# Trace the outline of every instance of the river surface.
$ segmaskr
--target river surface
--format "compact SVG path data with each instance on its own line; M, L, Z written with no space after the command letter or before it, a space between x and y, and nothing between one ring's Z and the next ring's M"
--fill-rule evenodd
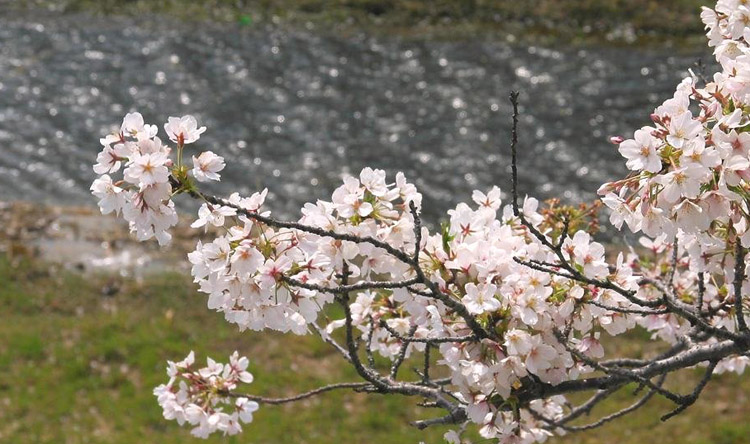
M328 197L343 175L368 166L387 169L391 177L399 170L418 185L425 198L426 219L434 224L455 203L470 199L471 190L496 184L509 191L509 135L511 114L507 96L511 90L521 90L520 165L521 192L541 198L560 196L573 202L593 198L600 183L625 173L624 163L607 137L628 134L647 123L652 108L672 94L677 83L698 58L711 59L708 50L684 54L671 51L604 48L550 49L486 41L425 41L355 35L329 36L302 31L211 25L192 25L166 21L94 18L83 15L7 16L0 11L0 200L33 200L65 204L95 204L88 190L94 176L91 167L100 148L98 138L117 127L124 113L137 110L160 127L169 115L193 114L208 128L196 148L212 150L228 159L222 182L211 187L217 194L270 188L270 208L288 217L298 214L302 202Z

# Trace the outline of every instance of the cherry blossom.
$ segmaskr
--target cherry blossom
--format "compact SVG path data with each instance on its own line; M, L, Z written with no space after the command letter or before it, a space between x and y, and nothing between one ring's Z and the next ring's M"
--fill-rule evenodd
M661 169L661 160L658 154L657 150L660 144L659 140L651 135L651 130L647 127L635 132L635 139L626 140L619 144L619 151L628 161L626 165L632 170L641 170L656 173Z
M103 215L104 214L108 214L113 212L120 213L127 200L127 193L121 188L115 185L109 175L105 174L95 180L91 187L92 193L99 199L99 207Z
M196 118L190 115L187 115L182 117L169 117L168 122L164 125L164 129L171 141L180 145L188 144L196 142L205 131L207 127L203 126L199 128Z
M192 156L194 167L192 171L193 176L200 182L205 182L210 180L219 181L221 176L217 173L225 168L224 159L210 151L202 152L198 157Z
M241 383L251 383L253 378L246 370L249 361L235 352L231 355L229 364L221 364L207 357L207 366L198 369L194 368L195 359L193 351L181 362L168 361L167 373L170 379L168 383L160 385L154 389L154 394L163 410L164 419L175 420L181 425L186 423L192 426L191 434L196 437L206 438L216 431L226 435L234 435L242 431L241 423L249 424L253 419L253 413L259 409L258 403L245 397L232 398L226 394L235 389Z

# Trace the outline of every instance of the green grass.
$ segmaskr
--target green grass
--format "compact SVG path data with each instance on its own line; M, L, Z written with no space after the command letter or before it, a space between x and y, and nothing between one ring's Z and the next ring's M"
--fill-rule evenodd
M249 357L256 381L247 388L254 394L273 396L289 395L335 381L356 381L354 370L340 364L325 345L311 336L302 338L275 334L239 333L218 314L205 309L205 301L185 276L168 274L139 283L120 281L121 292L112 297L102 296L101 288L112 279L104 276L91 278L24 262L15 267L0 259L0 400L0 442L27 443L97 442L106 443L183 443L191 440L188 430L162 418L161 410L151 392L153 387L166 381L165 360L182 359L192 348L201 360L207 355L224 360L234 349ZM264 406L240 437L211 439L207 442L250 443L309 443L348 442L359 436L358 442L388 443L417 442L421 437L436 439L442 432L421 433L407 424L417 418L416 400L341 392L288 406Z
M512 35L521 39L553 44L581 43L586 44L608 42L613 44L630 43L640 44L669 42L677 45L704 44L702 25L699 19L699 6L715 4L712 0L540 0L530 1L508 0L29 0L20 4L27 7L45 6L68 12L85 11L101 14L147 15L155 12L190 20L208 20L237 23L247 26L274 21L294 25L312 24L321 30L331 30L336 33L346 33L357 30L366 30L377 34L411 36L429 36L433 38L474 38L485 35ZM625 28L635 31L634 41L612 35Z
M14 266L0 256L0 435L0 442L25 443L193 443L187 429L163 419L151 389L166 380L165 361L181 359L193 348L200 360L207 355L224 360L234 349L249 357L256 381L247 388L254 394L273 396L291 395L333 381L357 381L354 371L314 337L300 337L275 334L239 333L218 314L205 309L205 298L197 293L186 275L164 274L140 282L107 276L84 276L24 260ZM207 442L236 443L394 443L439 442L445 427L421 432L407 425L409 421L437 413L416 408L416 399L336 392L298 403L282 406L263 406L242 436L230 438L215 437ZM732 444L747 441L750 431L747 414L750 410L750 378L728 374L711 381L704 396L685 413L662 425L658 418L672 407L668 401L657 399L640 411L596 430L553 441L566 444L615 442L623 444L649 442L657 435L659 444L695 443ZM631 392L623 391L589 419L633 402ZM617 347L636 357L647 343L639 333ZM700 371L689 370L671 383L684 390L700 376ZM102 296L102 287L115 285L121 290L113 296Z

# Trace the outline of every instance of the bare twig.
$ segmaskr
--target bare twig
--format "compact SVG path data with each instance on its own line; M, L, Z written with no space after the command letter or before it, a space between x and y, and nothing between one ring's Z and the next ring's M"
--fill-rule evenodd
M366 356L368 361L368 365L372 368L376 367L375 366L374 356L372 350L372 344L373 336L375 328L375 324L373 319L371 315L367 318L369 319L369 324L367 334L365 341L365 348Z
M403 340L398 354L396 358L392 364L390 374L390 378L396 380L399 369L405 358L410 342L408 339ZM414 325L410 327L407 338L412 337L416 331L418 325Z
M459 336L455 337L446 337L428 338L430 337L420 338L411 335L409 336L403 336L387 324L386 320L381 320L380 325L392 335L400 341L432 344L447 343L457 343L473 341L477 340L476 336L472 335Z
M656 390L652 389L640 399L631 405L616 412L606 416L593 423L581 426L562 426L565 430L572 431L579 431L588 430L599 427L613 420L626 415L638 409L646 404L657 392ZM657 387L661 388L667 375L661 375L658 381L653 385Z
M427 383L430 379L429 373L431 362L431 349L432 345L429 343L425 344L424 359L422 377L422 382Z
M374 387L370 384L361 382L351 382L349 383L337 383L328 385L296 395L288 397L278 398L265 397L253 395L232 392L222 393L223 395L233 397L242 397L263 404L268 404L275 405L288 403L302 400L323 393L335 390L344 389L365 389Z
M675 416L683 411L693 404L694 404L698 397L709 381L719 361L711 361L702 379L696 386L694 390L691 394L682 397L682 402L671 412L662 416L660 421L665 421Z
M593 305L597 307L612 311L621 313L626 314L638 314L646 316L651 315L660 315L670 313L670 311L666 309L656 310L649 310L641 309L625 308L609 306L598 302L593 300L589 300L584 303Z
M451 413L447 415L442 417L425 420L416 421L411 423L414 426L421 430L425 429L431 426L437 425L456 424L465 420L466 416L462 409L461 413Z
M320 285L307 283L288 277L282 276L280 279L292 286L320 292L325 293L339 293L350 292L369 289L389 289L404 288L419 282L416 278L396 282L390 281L365 281L354 284L335 287L328 287Z
M409 204L410 211L413 217L414 221L415 247L414 246L413 261L418 264L419 258L419 254L421 249L422 235L422 222L415 204L412 200Z
M679 258L678 257L678 252L679 246L677 237L674 237L672 245L672 254L670 264L670 269L666 281L672 295L675 295L674 277L677 271Z
M749 332L744 316L744 312L742 292L742 286L745 279L745 251L738 236L735 243L735 272L733 284L734 292L734 304L735 314L739 331L745 334Z
M348 293L344 292L337 295L336 299L344 310L345 318L346 345L352 364L359 375L364 379L369 382L377 388L383 391L388 390L388 385L387 381L371 368L366 368L362 363L358 354L358 348L354 340L353 325L351 310L349 304L349 297ZM344 262L341 280L343 285L347 286L349 273L348 264Z
M311 325L315 331L321 338L325 342L329 344L344 357L347 361L351 363L351 358L347 350L336 341L322 328L314 321Z
M574 408L565 416L552 424L556 426L563 425L583 415L588 415L595 406L606 399L620 389L622 385L618 386L616 385L607 389L598 391L584 403Z
M696 308L699 314L702 314L703 310L704 301L705 293L705 277L703 272L699 272L697 276L698 288L698 298L696 303L697 307Z
M518 110L518 102L519 92L513 90L510 94L509 98L513 108L512 118L511 141L511 168L512 172L511 176L512 180L511 192L512 196L512 206L514 215L519 216L518 201L518 184L517 161L518 125L518 119L519 115Z

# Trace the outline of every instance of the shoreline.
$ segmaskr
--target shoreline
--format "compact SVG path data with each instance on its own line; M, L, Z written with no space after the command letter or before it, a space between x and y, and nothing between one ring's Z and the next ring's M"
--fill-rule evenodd
M195 249L196 241L215 235L213 227L207 231L191 228L191 213L178 211L180 222L170 230L173 236L171 244L166 247L160 247L155 239L141 242L132 235L123 219L112 214L102 215L96 205L55 205L47 203L27 201L0 201L0 255L4 254L12 265L27 261L54 266L85 275L112 275L139 280L165 273L175 272L188 276L190 267L187 254ZM613 255L627 246L623 238L599 231L598 235Z
M203 232L190 228L185 215L179 216L184 220L173 229L173 242L168 248L161 248L154 242L140 242L131 235L125 221L112 215L102 215L95 206L69 205L52 205L44 203L25 201L0 201L0 254L4 253L12 264L27 260L57 266L85 274L115 274L125 277L141 278L165 272L188 270L187 253L193 250L197 240Z
M499 1L495 2L436 0L333 0L326 2L319 0L217 0L165 1L158 4L143 0L30 0L20 4L12 0L0 0L0 7L9 13L32 17L42 14L87 14L97 17L138 18L166 18L194 24L234 25L236 29L298 30L343 36L365 35L376 37L459 41L473 39L502 41L527 45L582 47L599 46L609 47L694 49L705 45L703 26L699 18L699 6L705 2L697 0L677 0L667 5L649 0L614 1L608 0L541 0L534 2Z

